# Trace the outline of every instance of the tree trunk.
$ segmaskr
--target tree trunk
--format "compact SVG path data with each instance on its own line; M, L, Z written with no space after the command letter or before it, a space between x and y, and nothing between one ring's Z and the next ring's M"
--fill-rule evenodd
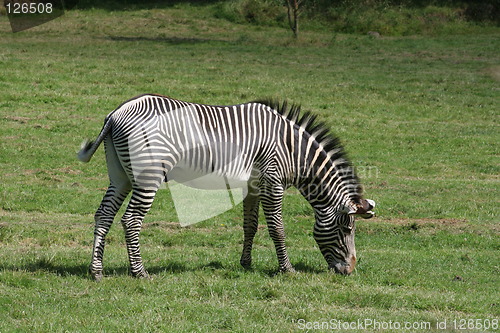
M300 4L303 0L286 0L287 4L288 14L288 19L289 25L293 33L295 38L298 38L299 27L298 23L299 9Z

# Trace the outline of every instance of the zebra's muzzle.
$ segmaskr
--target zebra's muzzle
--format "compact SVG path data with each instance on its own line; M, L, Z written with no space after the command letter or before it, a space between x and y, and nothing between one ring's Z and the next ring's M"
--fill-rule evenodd
M350 275L354 269L356 265L356 258L353 254L353 257L352 255L350 261L348 264L344 263L337 263L331 266L330 265L330 269L333 269L336 273L344 275Z

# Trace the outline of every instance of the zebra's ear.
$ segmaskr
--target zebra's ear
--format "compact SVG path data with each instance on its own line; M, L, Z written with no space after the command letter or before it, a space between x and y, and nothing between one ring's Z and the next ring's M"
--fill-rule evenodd
M373 200L367 199L361 199L361 202L351 207L348 213L350 215L358 215L366 219L372 217L376 214L371 210L376 206L376 204Z

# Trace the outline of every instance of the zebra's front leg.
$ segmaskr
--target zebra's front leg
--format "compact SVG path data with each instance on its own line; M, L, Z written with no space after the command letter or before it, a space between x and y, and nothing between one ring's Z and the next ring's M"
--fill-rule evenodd
M240 260L240 264L246 269L249 269L251 267L252 259L251 254L253 243L254 238L257 231L258 225L259 200L258 196L259 195L250 190L243 200L244 220L243 228L244 230L244 241L242 255Z
M289 259L285 244L285 235L282 217L282 204L284 191L282 187L278 186L275 186L264 191L265 196L261 196L261 200L269 231L270 236L274 243L276 250L279 266L279 272L296 272Z

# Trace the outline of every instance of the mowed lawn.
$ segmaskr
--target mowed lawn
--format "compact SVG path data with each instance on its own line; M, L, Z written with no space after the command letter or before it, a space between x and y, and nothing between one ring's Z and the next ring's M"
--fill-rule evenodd
M0 332L124 331L207 332L266 332L327 331L349 324L350 331L441 330L498 331L500 289L499 246L500 39L498 30L482 34L375 38L364 36L305 31L296 42L285 29L233 24L211 17L203 7L179 5L162 9L127 11L68 11L62 18L14 35L5 16L0 17ZM184 100L210 104L232 104L270 97L301 104L303 109L319 115L342 140L370 198L377 202L377 218L357 221L356 246L359 259L356 271L348 278L330 273L312 237L313 211L296 190L290 189L283 206L289 253L298 274L276 274L277 260L263 217L255 243L253 269L247 272L238 265L243 237L241 205L217 217L185 228L180 228L168 189L160 191L141 232L142 252L152 280L137 280L129 277L124 238L119 221L111 228L104 257L105 277L101 283L93 282L87 274L93 238L93 217L108 184L103 148L86 165L78 162L75 154L84 139L96 137L106 115L124 101L141 93L158 93Z

